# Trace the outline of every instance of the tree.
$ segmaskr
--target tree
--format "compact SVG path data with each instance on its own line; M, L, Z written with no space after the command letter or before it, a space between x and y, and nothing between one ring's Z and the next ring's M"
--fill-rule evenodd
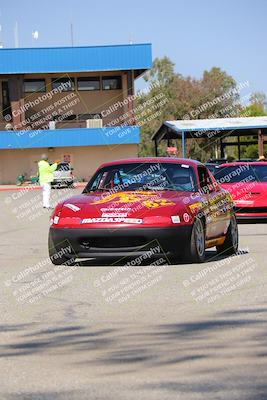
M175 64L167 57L166 56L161 59L157 58L156 58L153 63L152 67L149 71L148 70L144 76L144 80L147 82L151 82L156 81L160 83L160 85L161 85L165 86L170 84L175 76L174 67Z
M164 121L173 117L172 106L175 95L172 84L175 76L174 69L174 63L167 57L160 59L156 58L153 63L151 70L146 73L144 78L150 88L149 92L138 96L136 107L137 110L136 115L137 122L141 127L141 142L139 148L139 156L145 156L152 155L154 150L151 138L152 134L161 126Z
M266 104L267 102L265 93L261 92L255 92L251 95L250 100L251 105L254 105L259 107L259 110L262 110L260 111L265 112Z
M199 82L200 91L198 97L194 100L199 104L190 113L190 117L196 119L219 118L239 115L240 109L239 98L239 94L236 89L237 85L233 77L229 75L224 71L217 67L213 67L210 71L204 71L202 79ZM218 140L215 135L208 138L198 139L197 138L189 150L189 155L193 158L199 158L203 161L207 160L207 158L214 157L218 149Z
M145 79L152 89L149 92L139 97L137 103L137 109L142 111L137 111L137 121L141 126L141 141L139 154L143 156L148 155L152 155L154 150L151 138L152 134L158 129L165 120L184 119L191 119L224 117L229 110L238 114L240 109L238 93L235 91L236 83L232 77L219 68L215 67L208 71L204 71L202 78L198 80L191 77L185 77L180 74L174 72L174 63L167 57L160 59L156 58L150 71L145 74ZM190 157L205 159L213 155L216 144L216 140L198 139L189 141L188 149ZM157 104L156 98L161 95L165 100L164 104L159 107L159 111L153 118L149 119L145 111L149 109L146 105L148 101L153 101ZM166 155L166 144L162 143L159 147L159 152Z
M266 104L266 96L264 93L260 92L256 92L251 95L250 100L250 104L242 110L241 115L242 116L250 117L265 116L266 114L265 110ZM251 145L245 146L245 148L241 147L241 157L244 158L258 158L259 154L258 153L258 146L256 143L255 145ZM254 140L253 136L248 136L243 138L243 142ZM237 151L235 151L235 155L237 156ZM267 149L265 144L265 146L265 152Z

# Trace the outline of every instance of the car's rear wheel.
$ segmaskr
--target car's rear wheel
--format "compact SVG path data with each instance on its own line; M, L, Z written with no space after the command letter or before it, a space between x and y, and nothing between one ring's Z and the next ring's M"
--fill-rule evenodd
M231 255L236 254L238 250L238 245L239 241L238 236L238 227L236 217L234 214L231 218L229 226L227 231L225 240L223 244L221 245L216 246L217 252L218 254Z
M66 256L66 246L62 246L58 245L55 248L51 235L50 231L49 233L48 243L49 257L51 262L55 265L66 265L70 266L75 264L75 260L74 258L70 258Z
M185 250L183 258L185 261L193 263L200 263L204 262L205 258L205 228L203 220L197 217L192 227L190 241Z

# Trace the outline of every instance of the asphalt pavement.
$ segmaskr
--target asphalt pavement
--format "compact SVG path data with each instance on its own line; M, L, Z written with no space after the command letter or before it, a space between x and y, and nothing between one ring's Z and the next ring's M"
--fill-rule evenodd
M0 400L7 400L138 400L198 400L231 399L254 400L267 399L267 224L239 224L240 238L240 253L234 257L218 258L214 250L207 251L207 261L203 264L190 264L170 265L160 264L139 265L138 259L134 265L121 268L117 265L103 266L86 263L73 267L54 267L48 259L47 244L50 212L41 208L41 191L0 191L1 215L0 219L1 307L0 379ZM81 190L53 190L53 203Z

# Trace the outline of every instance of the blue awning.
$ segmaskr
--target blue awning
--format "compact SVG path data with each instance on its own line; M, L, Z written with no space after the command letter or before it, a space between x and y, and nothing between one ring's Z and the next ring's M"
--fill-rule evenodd
M20 48L0 49L0 74L15 74L38 73L90 72L103 71L133 70L142 71L151 68L152 62L152 55L151 44L147 43L143 44L99 46L75 47L62 47L40 48Z
M80 128L66 129L44 130L6 131L0 131L0 149L23 149L27 148L60 147L87 146L108 146L112 148L117 145L128 144L138 144L140 140L140 128L137 126L117 126L119 127L105 128Z

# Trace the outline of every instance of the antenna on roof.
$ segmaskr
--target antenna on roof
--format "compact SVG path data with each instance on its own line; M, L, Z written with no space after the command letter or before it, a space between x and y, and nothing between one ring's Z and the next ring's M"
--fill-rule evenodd
M73 48L74 44L74 37L73 22L72 23L73 17L73 1L71 0L69 4L70 8L69 7L70 17L70 37L71 45Z
M39 31L37 30L33 31L32 32L32 37L33 41L32 39L33 46L35 46L34 41L37 41L39 37Z
M70 27L71 41L71 45L73 48L74 44L73 31L73 25L71 21Z
M133 33L130 33L129 38L129 44L133 44L134 40L133 35Z
M39 32L36 30L32 32L32 37L34 40L38 40L39 36Z
M0 24L0 48L3 48L4 46L4 44L2 38L2 24ZM0 17L2 17L2 13L0 9Z
M0 48L3 48L4 46L3 42L4 41L0 40ZM0 32L2 32L2 27L0 24Z
M16 20L14 30L14 34L15 48L18 48L19 46L19 38L18 27L18 23Z

